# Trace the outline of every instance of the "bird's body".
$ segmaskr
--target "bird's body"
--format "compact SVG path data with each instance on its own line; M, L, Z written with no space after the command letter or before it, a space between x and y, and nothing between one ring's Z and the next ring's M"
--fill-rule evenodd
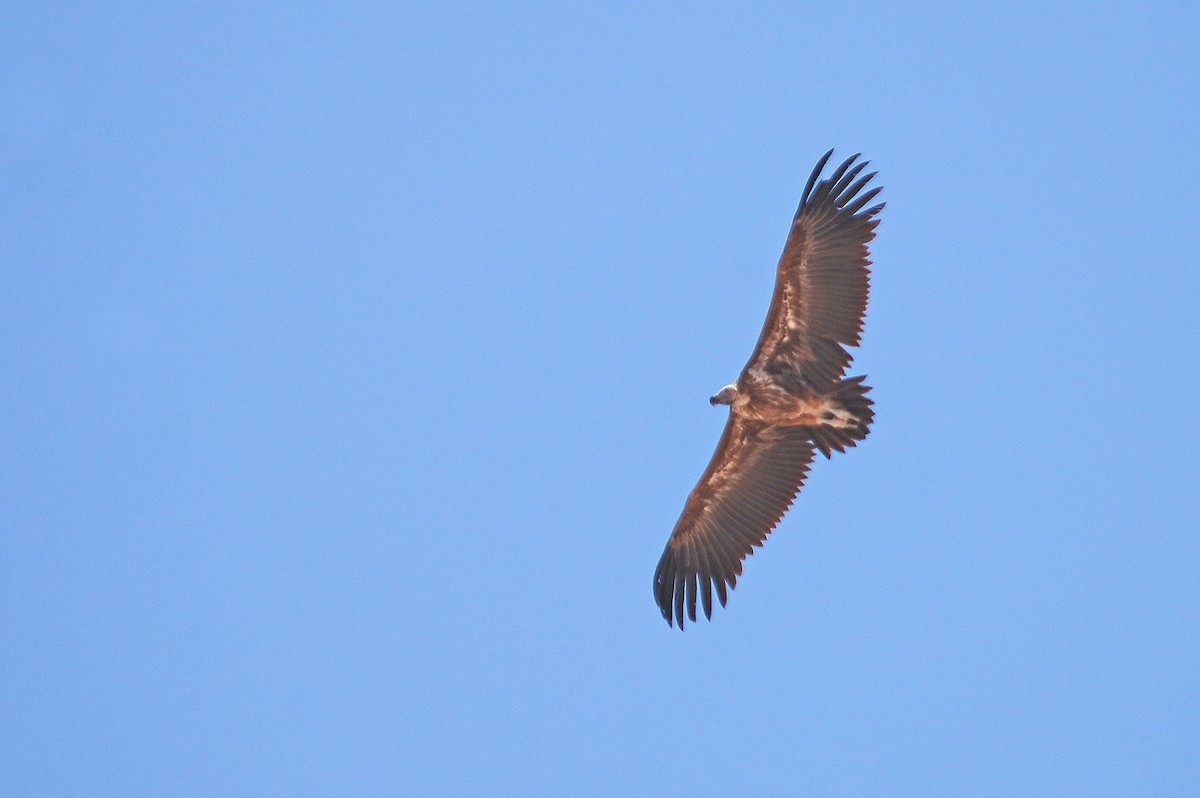
M723 606L742 569L742 560L766 539L796 497L817 450L829 457L866 437L873 415L862 377L842 378L852 358L843 346L856 346L860 341L869 288L868 249L882 204L861 210L881 189L862 190L875 174L857 177L866 164L851 156L827 180L816 182L833 151L823 156L809 179L779 264L773 300L755 351L737 380L709 400L730 407L730 416L712 461L689 497L655 572L654 595L665 619L683 629L685 611L694 622L698 595L706 617L711 617L713 590Z

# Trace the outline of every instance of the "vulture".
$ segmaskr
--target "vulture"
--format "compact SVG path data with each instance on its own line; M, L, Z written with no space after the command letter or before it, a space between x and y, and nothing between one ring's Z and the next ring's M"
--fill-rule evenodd
M711 619L714 593L723 607L742 570L742 561L766 540L793 502L806 477L817 450L827 458L865 439L874 415L864 376L844 377L852 358L845 347L860 344L869 290L869 249L884 203L868 206L882 188L867 188L877 173L861 174L868 163L853 155L822 179L833 149L820 159L807 182L778 264L773 296L756 348L736 382L721 389L709 402L729 406L729 415L712 460L689 496L656 569L653 584L654 598L666 622L683 629L686 617L695 623L699 597L705 617Z

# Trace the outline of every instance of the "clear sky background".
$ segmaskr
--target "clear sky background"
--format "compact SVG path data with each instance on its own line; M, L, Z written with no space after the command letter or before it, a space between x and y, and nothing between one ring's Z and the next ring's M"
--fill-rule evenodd
M931 4L529 4L7 4L0 18L0 795L1195 795L1200 793L1200 262L1200 14L1195 3L961 4ZM875 386L877 424L862 447L816 466L799 500L712 622L669 630L652 602L651 575L671 527L716 444L727 411L705 401L741 369L759 333L787 226L810 168L828 147L870 158L886 191L865 340L853 369Z

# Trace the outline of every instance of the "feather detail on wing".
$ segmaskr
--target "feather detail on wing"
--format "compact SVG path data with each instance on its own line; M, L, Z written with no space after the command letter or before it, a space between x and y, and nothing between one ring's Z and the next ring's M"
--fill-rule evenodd
M869 260L867 244L873 239L882 203L863 209L882 190L878 187L863 191L876 173L860 174L868 164L856 155L843 162L828 178L817 181L832 154L832 149L820 160L809 179L780 259L773 298L758 344L746 368L758 367L784 381L796 380L817 391L823 391L843 376L852 358L843 346L859 345L869 290Z
M705 616L711 619L713 590L724 607L728 589L734 587L742 569L742 560L764 542L794 500L808 472L815 451L807 427L779 427L740 418L732 413L711 462L689 497L659 563L654 578L654 596L665 619L683 629L685 608L689 619L696 621L696 601L699 593Z

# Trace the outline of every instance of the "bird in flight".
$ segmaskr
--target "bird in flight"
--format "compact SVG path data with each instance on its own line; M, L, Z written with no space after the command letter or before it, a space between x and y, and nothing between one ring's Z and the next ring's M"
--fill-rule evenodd
M656 569L653 586L655 598L665 620L683 630L685 613L694 623L699 596L705 616L711 619L714 592L723 607L742 570L742 560L764 542L796 498L817 450L828 458L865 438L874 416L863 376L843 378L852 358L844 347L860 344L869 290L869 250L883 202L866 208L882 188L865 189L877 173L860 174L868 164L854 154L824 179L820 178L834 150L821 157L807 182L779 262L772 301L757 346L736 382L721 389L709 402L730 406L729 418L710 464L689 496Z

